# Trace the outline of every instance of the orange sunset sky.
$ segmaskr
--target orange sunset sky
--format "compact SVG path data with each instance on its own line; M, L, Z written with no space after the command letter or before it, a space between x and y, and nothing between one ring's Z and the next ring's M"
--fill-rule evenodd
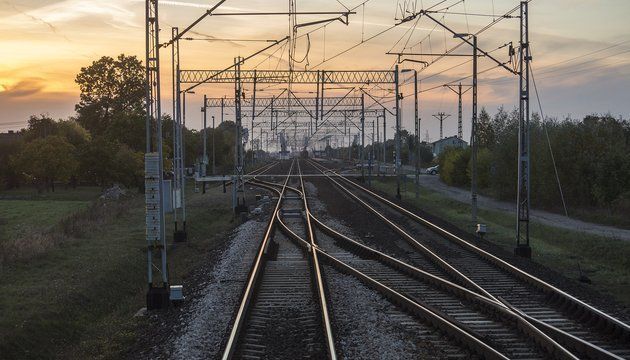
M121 53L138 56L144 61L144 0L7 0L0 4L0 131L23 128L30 115L47 113L56 118L65 118L73 115L79 92L73 80L80 68L105 55L115 56ZM630 0L532 0L530 4L530 34L533 57L532 65L546 115L561 117L610 112L615 116L630 117ZM309 69L390 69L396 58L385 54L388 50L400 51L407 42L407 51L442 51L458 42L425 17L397 27L339 56L334 55L392 26L404 5L428 8L441 2L436 9L451 5L447 11L500 15L519 4L514 0L422 1L369 0L357 8L348 26L338 22L310 34ZM194 38L265 39L280 39L288 34L288 17L255 16L241 17L217 16L205 19L195 30ZM182 41L182 68L222 69L230 64L236 55L246 56L267 45L261 42L207 41ZM510 109L516 104L517 78L497 68L479 76L479 103L493 113L500 104ZM185 27L204 12L215 1L188 0L184 1L160 1L161 36L163 41L169 38L172 26ZM428 130L432 138L437 138L437 122L430 116L439 110L457 117L456 96L445 88L421 94L423 128ZM455 67L467 58L450 58L421 71L422 88L428 88L470 75L470 63ZM518 19L505 19L479 36L479 46L488 51L510 41L518 42ZM228 0L216 12L233 12L288 11L288 1L262 1ZM458 32L475 32L491 21L492 17L435 14ZM210 96L232 95L232 87L204 86L189 97L191 111L187 124L199 128L199 107L204 93ZM299 11L342 11L365 2L353 0L297 0ZM280 50L271 56L269 52L243 66L263 68L287 67L286 54L279 60ZM170 112L170 48L162 52L164 112ZM404 99L403 125L411 128L413 99L409 96ZM297 58L303 58L308 44L304 39L297 44ZM464 119L470 119L470 92L464 99ZM456 134L456 121L445 123L445 135ZM325 16L299 16L298 22L307 22L325 18ZM496 51L497 57L507 61L507 48ZM479 66L482 71L493 65L483 58ZM462 47L457 52L469 54L470 48ZM402 93L409 94L413 87L405 86ZM539 110L533 97L532 111Z

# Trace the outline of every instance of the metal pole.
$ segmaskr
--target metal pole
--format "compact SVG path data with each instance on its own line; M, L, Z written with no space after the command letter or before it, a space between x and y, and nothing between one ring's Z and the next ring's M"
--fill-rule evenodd
M216 166L215 147L215 135L216 131L215 124L215 116L212 116L212 130L213 128L212 135L212 174L215 175L216 173Z
M207 153L207 95L204 95L204 101L202 109L203 113L203 146L202 169L202 176L206 177L207 161L208 158ZM206 193L206 183L207 182L203 181L202 186L202 193Z
M375 142L375 122L373 119L372 124L372 135L371 148L369 154L369 158L368 179L368 183L371 187L372 172L372 169L375 158L374 154Z
M149 289L147 295L147 306L148 310L168 306L169 300L169 293L166 254L163 178L163 151L160 84L159 29L158 2L154 0L145 0L146 60L145 64L146 76L146 114L147 156L147 163L145 187L146 199L157 197L157 210L154 202L146 202L146 222L148 278ZM157 169L150 171L149 167L154 165L152 162L156 155L153 151L151 126L154 120L156 128L157 156ZM161 273L162 287L158 288L153 286L153 270L158 268ZM154 264L154 259L159 253L160 259L160 267Z
M529 242L529 223L530 201L530 146L529 123L530 119L529 108L529 62L531 59L529 48L528 25L528 5L527 1L521 1L520 10L519 83L519 124L518 151L519 155L518 164L517 219L516 238L517 242L514 254L531 259L531 248Z
M385 166L386 164L386 152L387 154L386 147L386 143L387 139L386 134L386 111L387 110L383 109L383 142L382 146L383 150L383 162Z
M458 86L458 93L457 91L458 97L458 137L459 139L463 139L463 132L462 119L463 115L462 110L462 86L461 81Z
M275 96L272 96L270 106L270 130L272 134L272 141L274 132L273 134L274 126L273 128L274 112L274 104Z
M477 221L477 103L478 87L477 80L478 72L477 39L477 35L473 35L473 77L472 92L473 90L472 99L472 128L471 132L472 158L471 194L472 220L474 225Z
M400 105L399 82L399 67L397 64L395 67L395 85L396 107L396 122L395 147L396 155L395 164L397 183L397 189L396 198L401 199L400 185L401 183L401 156L400 158L401 150L401 144L400 129L401 125L400 112Z
M235 129L236 134L235 139L236 139L235 150L235 176L233 179L233 192L232 190L233 198L233 209L235 215L237 210L238 212L239 204L238 193L243 193L243 187L242 177L243 171L243 154L242 131L241 106L242 86L240 69L241 65L241 58L237 57L235 60L235 115L236 124Z
M172 194L175 195L178 188L178 163L177 159L178 155L178 137L177 135L178 131L177 127L179 119L179 112L180 110L179 105L180 95L178 87L178 57L179 43L177 39L178 35L178 27L172 27L172 40L173 42L171 50L172 59L172 101L173 105L172 114L172 130L173 152L172 158L173 178L173 190ZM173 217L175 232L177 234L178 222L178 215L177 206L173 206Z
M361 138L360 157L362 180L363 181L365 181L364 157L365 147L365 116L364 99L364 95L362 92L361 97Z
M315 102L315 127L316 131L318 129L319 117L319 111L320 91L320 72L321 71L317 70L317 92Z
M321 106L320 115L322 122L324 118L324 100L325 80L325 71L322 70L321 73L321 95L320 102ZM318 124L316 121L316 131L318 128Z
M253 88L252 105L251 127L251 137L250 144L252 152L252 165L254 162L254 146L253 148L254 140L254 123L256 111L256 91L257 77L257 73L255 69L254 70Z
M415 114L415 137L416 141L415 176L415 195L416 199L419 199L419 183L420 147L420 139L419 135L420 125L419 111L418 92L418 74L416 69L414 69L414 92Z
M221 99L221 125L224 121L224 112L225 114L224 109L224 100L226 99L222 98Z
M179 149L179 162L180 180L182 216L183 234L183 240L187 240L186 223L187 219L185 195L186 191L185 190L186 183L185 172L185 130L186 108L186 92L183 93L182 112L181 120L178 125ZM180 72L178 68L177 80L178 86L178 91L180 91L181 85L179 80Z

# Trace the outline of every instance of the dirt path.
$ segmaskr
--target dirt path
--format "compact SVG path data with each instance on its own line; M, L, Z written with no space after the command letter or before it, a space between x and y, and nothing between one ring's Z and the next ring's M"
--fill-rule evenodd
M532 209L530 213L531 219L539 223L565 229L576 230L595 235L603 236L603 237L630 241L630 230L622 229L611 226L596 224L566 217L562 215L539 210ZM464 189L449 186L440 181L438 176L422 174L420 180L420 185L447 196L452 199L466 203L470 203L470 192ZM478 204L480 208L491 210L497 210L515 213L516 209L516 204L497 200L484 196L478 195Z

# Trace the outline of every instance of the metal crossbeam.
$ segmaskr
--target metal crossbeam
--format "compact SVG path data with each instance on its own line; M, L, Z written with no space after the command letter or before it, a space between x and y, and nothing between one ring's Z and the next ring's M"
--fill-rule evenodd
M318 104L316 103L323 100L314 97L304 98L293 98L282 97L264 98L256 97L256 106L264 108L270 106L273 100L274 107L281 108L286 108L290 106L291 108L303 106L314 107ZM361 107L361 97L329 97L323 99L325 107L326 106ZM206 108L234 107L234 98L207 98L206 103ZM242 104L250 107L253 103L253 98L241 99Z
M312 113L302 109L276 109L272 110L268 109L260 112L256 112L256 121L260 117L269 117L273 114L282 117L299 117L310 118ZM357 109L338 109L330 110L326 117L341 118L345 116L350 117L361 117L361 108ZM380 109L365 109L365 117L370 116L374 117L379 116L383 113ZM252 109L242 109L241 113L243 117L252 117Z
M327 84L393 84L395 76L394 71L382 70L352 71L332 71L296 70L292 71L286 70L255 70L241 70L241 76L240 80L244 83L253 83L255 78L257 83L276 84L290 83L295 84L316 84L320 83ZM235 81L234 76L234 72L221 70L180 70L180 82L184 84L219 83L232 83Z

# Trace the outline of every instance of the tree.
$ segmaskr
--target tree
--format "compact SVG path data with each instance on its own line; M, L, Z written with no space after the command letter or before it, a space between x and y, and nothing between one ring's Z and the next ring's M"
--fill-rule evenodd
M492 125L491 118L487 111L483 108L481 110L477 127L477 132L478 144L480 148L490 148L494 146L496 141L495 136L495 130Z
M114 117L123 114L136 114L144 112L145 82L144 68L141 61L134 56L126 56L122 54L115 59L106 56L81 69L75 80L81 89L80 101L75 108L78 114L78 122L86 128L94 136L103 134L112 121Z
M50 135L56 135L56 125L55 120L50 117L51 116L44 114L38 115L40 116L33 115L29 118L28 123L27 129L24 135L24 140L29 141L40 138L44 138Z
M129 188L132 187L143 187L144 171L144 157L143 153L134 151L124 144L120 144L114 156L114 167L111 172L112 180L121 184Z
M464 186L470 184L470 178L467 171L471 153L470 148L465 149L453 147L447 147L440 155L438 160L440 168L440 179L450 186Z
M42 139L36 139L24 145L21 152L13 158L14 163L19 171L35 182L49 187L54 191L54 181L67 181L76 172L78 165L78 161L76 160L75 147L65 139L57 135L53 135Z
M80 166L80 172L82 179L100 186L104 188L112 182L112 169L116 167L115 159L115 155L118 149L118 145L114 142L108 140L102 137L99 137L79 148Z

